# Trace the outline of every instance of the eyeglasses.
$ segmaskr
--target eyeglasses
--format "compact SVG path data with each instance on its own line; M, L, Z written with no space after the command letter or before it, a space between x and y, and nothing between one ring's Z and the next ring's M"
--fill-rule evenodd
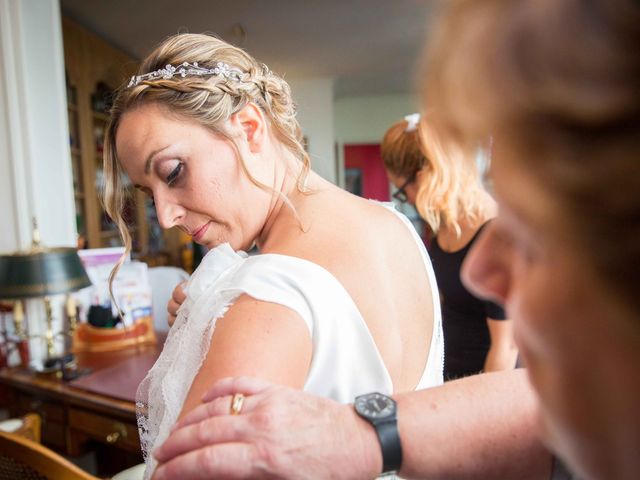
M417 170L407 178L407 179L392 195L393 198L402 203L406 203L408 199L406 188L415 180L417 175Z

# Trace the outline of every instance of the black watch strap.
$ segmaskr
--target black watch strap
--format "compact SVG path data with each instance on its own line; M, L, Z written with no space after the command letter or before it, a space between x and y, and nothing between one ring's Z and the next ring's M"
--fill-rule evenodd
M383 473L394 472L398 471L402 464L402 450L397 425L397 420L394 418L386 421L376 422L375 429L378 436L382 451L383 461Z

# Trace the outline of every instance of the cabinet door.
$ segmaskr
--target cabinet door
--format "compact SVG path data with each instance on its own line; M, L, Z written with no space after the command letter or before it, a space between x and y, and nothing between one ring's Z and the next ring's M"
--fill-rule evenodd
M80 128L77 88L72 82L67 74L66 84L67 94L67 108L69 133L70 153L72 170L74 198L76 217L77 244L79 249L86 247L87 233L87 222L86 205L87 197L85 193L83 172Z
M121 245L122 241L115 225L104 211L101 198L104 180L103 166L104 135L107 124L112 92L136 72L137 61L64 16L62 19L65 65L68 76L68 108L70 128L71 158L73 167L78 231L81 236L80 247L97 248ZM154 209L145 198L143 193L136 191L131 187L130 196L125 208L125 218L130 226L129 230L132 235L134 258L143 257L157 263L179 265L179 251L176 247L178 232L162 232L157 222Z
M61 452L67 452L66 433L65 423L66 425L65 409L62 404L54 401L47 397L43 397L20 392L16 395L18 415L23 415L29 413L38 413L42 420L41 440L43 444Z

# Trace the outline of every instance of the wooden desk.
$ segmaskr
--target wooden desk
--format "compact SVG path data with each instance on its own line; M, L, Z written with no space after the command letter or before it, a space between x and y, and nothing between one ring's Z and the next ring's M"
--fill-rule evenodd
M73 456L79 455L90 449L97 452L99 475L109 475L142 461L135 411L135 392L138 385L159 354L162 345L161 340L158 345L142 346L113 352L95 353L80 353L76 355L79 369L91 368L91 373L71 382L64 382L53 375L43 376L22 368L0 369L0 383L9 396L7 403L11 416L19 416L29 412L38 412L43 418L42 443L62 453Z

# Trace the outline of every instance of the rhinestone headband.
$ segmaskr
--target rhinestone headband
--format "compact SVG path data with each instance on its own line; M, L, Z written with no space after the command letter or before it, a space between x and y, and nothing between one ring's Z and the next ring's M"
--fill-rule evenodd
M219 61L214 68L210 68L200 67L196 61L192 64L185 62L177 67L168 64L163 68L141 75L136 75L132 76L127 88L133 87L145 81L152 81L160 79L171 79L175 76L179 76L183 78L189 76L204 76L206 75L219 76L236 81L241 81L245 73L236 68L232 68L227 64Z

